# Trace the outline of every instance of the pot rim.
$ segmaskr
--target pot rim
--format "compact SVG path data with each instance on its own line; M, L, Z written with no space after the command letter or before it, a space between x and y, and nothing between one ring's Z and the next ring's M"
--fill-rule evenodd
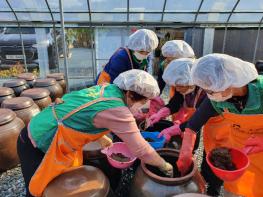
M192 178L196 172L198 170L196 161L193 158L193 167L191 171L186 175L182 177L170 178L166 177L162 177L157 175L153 173L149 170L147 169L146 164L142 162L141 165L141 167L144 173L148 175L151 179L157 182L159 182L168 185L174 185L186 182ZM165 151L176 154L179 156L179 150L167 148L164 148L156 150L156 152L161 152Z

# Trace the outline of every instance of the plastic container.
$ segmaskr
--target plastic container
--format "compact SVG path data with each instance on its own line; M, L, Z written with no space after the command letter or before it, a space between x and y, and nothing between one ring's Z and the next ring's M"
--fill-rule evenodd
M221 169L214 166L210 161L211 151L207 154L206 159L207 162L210 167L215 175L221 179L225 181L234 181L241 177L245 171L248 167L250 162L248 157L246 154L246 153L251 147L247 148L249 149L245 149L242 151L235 148L229 148L232 159L232 161L235 165L237 169L237 170L230 171Z
M141 132L141 134L145 140L146 139L148 138L154 141L152 142L147 142L155 149L163 148L165 143L165 138L163 136L159 138L158 139L158 134L159 136L160 132L155 131L157 132Z
M119 169L123 169L127 168L133 164L136 159L136 157L134 157L128 148L125 143L121 142L116 142L118 143L113 143L113 145L102 150L101 152L107 155L108 162L114 167ZM129 158L130 158L130 160L126 162L121 162L113 159L111 156L114 153L120 153Z

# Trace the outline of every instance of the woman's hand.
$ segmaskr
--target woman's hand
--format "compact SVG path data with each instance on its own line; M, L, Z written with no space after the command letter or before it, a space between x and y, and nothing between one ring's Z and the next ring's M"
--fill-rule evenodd
M112 140L108 137L105 135L99 139L98 140L98 141L102 147L103 148L104 148L108 147L112 145Z

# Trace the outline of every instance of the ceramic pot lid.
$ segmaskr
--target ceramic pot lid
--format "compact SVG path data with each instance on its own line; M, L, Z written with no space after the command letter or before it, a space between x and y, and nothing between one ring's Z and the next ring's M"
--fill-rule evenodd
M0 87L0 97L5 96L11 95L15 93L14 92L13 89L6 87Z
M53 74L49 74L48 73L47 78L53 78L57 80L57 81L62 80L64 80L64 74L62 73L51 73Z
M32 89L28 89L22 92L21 95L21 96L25 97L29 97L33 99L41 99L49 96L50 94L49 90L48 90L44 88L34 88Z
M46 87L56 84L56 80L52 78L48 78L44 79L37 79L34 86L37 87Z
M4 83L3 84L4 87L10 87L11 88L21 86L26 84L26 81L23 79L13 79L15 80L10 80Z
M3 101L1 106L2 108L6 108L14 110L18 110L27 108L31 107L34 103L34 102L31 98L27 97L14 97L16 98L7 99Z
M9 123L7 122L11 122L15 117L16 119L16 115L15 112L11 111L13 110L7 109L0 109L0 125L3 125Z
M37 77L32 73L22 73L18 75L17 78L21 79L25 79L27 81L31 81L36 79Z

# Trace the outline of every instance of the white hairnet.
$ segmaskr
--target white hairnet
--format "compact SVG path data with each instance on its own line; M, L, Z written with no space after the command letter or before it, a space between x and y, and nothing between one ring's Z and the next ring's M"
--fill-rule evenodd
M191 77L194 83L204 89L210 90L216 92L223 91L230 87L241 87L246 85L250 82L254 80L258 77L258 74L254 64L244 61L238 58L233 57L225 54L210 54L203 57L196 61L196 62L193 66L191 73Z
M162 46L161 51L162 49L162 55L165 57L184 58L194 58L195 56L194 52L192 48L189 44L182 40L170 40L172 41L168 41Z
M142 70L137 69L133 69L128 71L127 71L120 74L113 82L116 85L121 89L124 90L128 90L133 91L141 95L151 99L159 95L160 91L157 82L152 75Z
M156 35L152 30L144 29L139 29L141 30L137 30L136 32L129 36L129 38L127 46L129 49L137 51L142 51L151 52L158 47L158 39Z
M190 76L192 65L193 67L194 60L190 58L183 58L175 60L174 60L169 63L166 69L165 69L162 77L165 82L169 85L172 86L177 85L188 86L193 85L193 83Z

